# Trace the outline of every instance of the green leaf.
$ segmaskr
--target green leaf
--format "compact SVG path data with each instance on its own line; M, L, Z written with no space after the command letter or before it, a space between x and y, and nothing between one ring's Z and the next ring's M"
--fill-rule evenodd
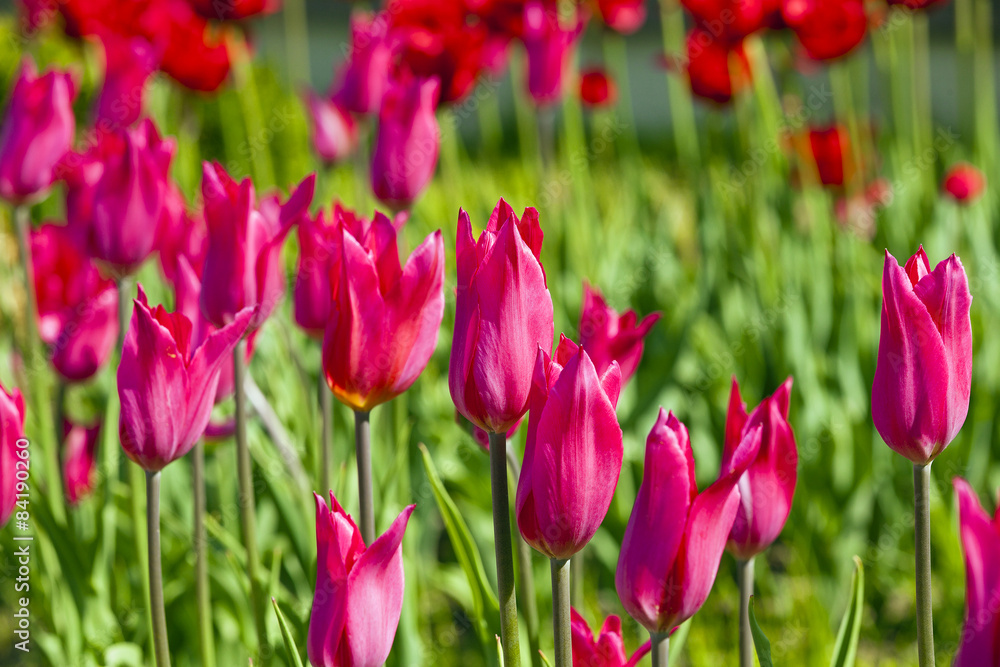
M854 667L862 622L864 602L864 570L861 558L854 556L855 569L852 579L850 600L840 625L831 662L831 667Z
M545 667L552 667L551 663L544 652L540 650L538 652Z
M468 579L472 595L474 617L476 621L476 630L485 648L489 643L489 627L499 627L499 604L486 575L479 551L468 527L453 500L448 493L438 474L427 448L421 442L419 446L427 476L457 558Z
M505 667L502 645L499 635L495 635L496 645L497 650L498 662L499 667Z
M286 621L281 611L275 598L271 598L278 621L280 629L288 655L293 667L304 667L296 644L291 634Z
M692 619L690 618L679 626L673 633L670 638L668 663L668 667L675 667L679 662L685 646L690 629Z
M754 597L751 596L748 604L751 632L757 655L761 667L773 667L771 656L771 649L769 641L758 624L754 612Z

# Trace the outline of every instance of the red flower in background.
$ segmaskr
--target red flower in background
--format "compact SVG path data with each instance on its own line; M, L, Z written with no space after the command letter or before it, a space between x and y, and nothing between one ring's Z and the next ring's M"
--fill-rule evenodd
M596 0L597 10L602 21L611 29L622 34L630 34L636 32L646 20L645 0Z
M592 68L581 72L580 87L580 96L585 105L600 108L613 106L617 98L617 88L613 79L601 68Z
M378 114L387 85L393 53L388 38L389 18L384 12L374 16L367 13L355 13L351 18L351 50L347 61L341 66L332 101L349 111L360 114Z
M862 42L867 30L867 17L865 13L864 0L785 0L781 10L784 20L793 31L808 55L815 60L828 60L835 59L847 54Z
M732 42L743 38L759 30L764 27L767 10L764 0L681 0L684 7L692 16L700 28L710 33L716 38Z
M280 8L280 0L188 0L191 6L198 14L207 19L223 21L232 20L241 20L276 11Z
M527 53L527 79L528 91L537 105L546 105L558 102L562 96L564 84L564 75L572 55L572 51L581 35L584 27L584 20L578 13L570 26L564 25L557 12L539 0L534 0L526 4L524 18L524 34L522 40Z
M96 468L96 456L101 427L100 423L88 427L63 420L63 474L66 497L70 504L75 505L91 493L94 485Z
M979 169L968 163L958 163L950 168L946 174L943 185L944 190L956 201L963 204L971 203L982 195L986 187L985 177Z
M810 129L809 134L809 146L820 182L826 186L843 186L847 179L849 155L849 140L847 130L837 124L826 128Z
M692 91L695 95L722 104L729 102L733 94L749 83L751 77L749 64L741 41L734 43L718 38L702 28L694 28L688 34L686 42L687 54L686 68ZM737 76L733 76L735 69Z
M150 5L141 17L140 30L162 54L160 66L161 70L182 85L195 91L210 92L215 90L227 79L230 69L229 50L225 43L224 32L215 27L211 27L205 19L194 12L186 0L158 0Z

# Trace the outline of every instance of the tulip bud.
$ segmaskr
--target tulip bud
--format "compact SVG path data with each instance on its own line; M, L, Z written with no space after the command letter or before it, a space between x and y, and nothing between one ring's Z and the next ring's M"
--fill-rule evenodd
M568 29L561 25L558 13L546 8L540 0L531 0L525 5L523 42L527 53L527 79L528 91L537 104L543 106L557 103L562 97L564 82L564 75L576 43L583 31L584 23L578 16L574 19L572 27Z
M985 190L986 182L983 173L973 165L966 163L957 163L946 174L943 186L944 190L957 202L961 204L970 204L979 198Z
M479 427L494 433L505 433L526 413L538 349L551 350L554 333L553 307L540 257L543 236L535 208L526 208L520 221L506 202L501 199L492 213L486 229L476 241L473 236L470 218L464 210L459 213L456 253L457 279L456 321L449 368L449 386L453 400L460 413Z
M348 111L336 103L321 97L309 90L306 98L307 106L311 119L313 146L319 158L328 165L341 161L354 151L358 141L356 124Z
M379 112L388 83L389 73L393 55L392 47L388 39L389 15L383 12L374 16L366 13L355 13L351 19L351 52L339 75L339 83L333 97L333 101L349 111L360 114L374 114Z
M148 80L158 67L158 56L149 42L140 37L125 37L112 33L104 33L101 37L105 55L105 77L97 102L97 126L101 131L129 127L142 115L145 91Z
M970 400L972 361L971 299L966 273L958 257L953 254L931 271L922 246L903 268L886 250L882 287L883 297L880 341L872 391L872 417L877 430L889 447L916 464L928 464L954 439L966 419Z
M155 472L188 452L201 436L208 424L223 362L232 357L233 350L245 333L253 315L253 309L247 308L237 313L230 323L208 336L198 346L192 343L192 322L180 312L169 313L161 306L151 309L140 286L117 375L121 407L120 436L126 455L146 471Z
M571 607L571 623L573 667L634 667L651 650L651 643L647 641L630 658L626 657L620 617L614 615L608 615L596 639L586 621L575 609Z
M785 0L782 10L784 21L792 30L810 58L817 60L831 60L839 58L850 52L863 41L867 30L868 20L864 6L864 0L797 0L793 2Z
M396 209L408 208L430 183L436 168L440 147L440 131L435 114L440 85L436 78L426 79L413 79L408 82L395 82L388 88L382 101L373 149L370 175L374 194L384 203Z
M355 410L366 412L402 393L413 384L433 354L443 315L444 249L440 230L429 235L401 268L397 246L397 230L386 216L376 212L374 222L353 230L344 224L340 229L341 262L330 270L335 273L330 280L334 301L324 338L323 363L327 381L336 398Z
M686 40L687 72L693 94L720 104L727 104L734 94L746 86L751 80L751 72L744 48L742 40L732 41L719 38L703 28L695 27L689 32Z
M613 79L602 69L597 67L581 72L580 87L580 97L585 106L596 108L604 108L611 107L615 104L617 97L617 89Z
M316 667L379 667L384 663L391 649L401 613L404 590L404 578L401 542L414 505L410 505L402 511L387 531L366 547L359 530L352 519L339 504L331 492L329 508L320 495L314 494L316 501L317 566L315 595L310 616L307 647L309 660Z
M616 311L608 306L599 290L595 289L584 283L583 304L580 321L580 330L581 344L587 351L599 374L603 374L613 361L618 363L621 370L623 384L627 383L637 369L645 346L643 340L662 315L658 312L650 314L638 323L635 311L629 310L619 315Z
M996 612L1000 606L1000 510L992 517L983 509L975 492L966 480L956 477L953 481L958 501L961 543L965 559L966 577L966 609L964 625L953 667L995 667L1000 664L1000 615Z
M70 149L74 138L75 126L72 104L76 91L71 76L66 72L48 71L40 77L32 60L25 57L8 103L0 130L0 196L9 202L20 204L47 190L55 178L54 172L58 163Z
M0 529L6 524L14 510L17 499L16 463L24 460L22 452L28 451L17 446L17 441L24 438L25 406L23 396L16 388L10 394L0 384Z
M63 475L66 497L70 504L76 505L92 492L96 468L96 455L101 427L100 423L87 427L72 423L66 420L63 425Z
M761 443L758 455L739 479L740 501L726 548L737 558L745 561L763 551L772 544L781 532L789 514L796 484L798 458L794 434L788 420L789 401L792 382L791 376L770 396L764 399L749 416L740 397L738 384L734 376L727 418L722 467L726 468L747 434L761 428Z
M810 148L820 183L827 186L843 186L847 180L846 175L849 163L849 136L846 129L838 125L834 125L826 128L814 128L809 131L809 140Z
M617 32L626 35L636 32L646 20L645 2L641 0L597 0L597 8L601 19L608 27Z
M686 427L663 408L647 440L643 478L624 536L616 573L616 589L627 612L651 633L666 633L695 614L705 601L714 583L723 551L737 512L740 498L737 482L758 453L761 441L761 427L748 432L727 463L718 480L699 494L695 481L694 461Z

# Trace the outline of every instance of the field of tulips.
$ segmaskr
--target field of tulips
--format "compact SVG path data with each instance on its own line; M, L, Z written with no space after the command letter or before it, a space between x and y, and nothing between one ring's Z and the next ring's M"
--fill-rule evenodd
M0 642L0 665L377 667L910 666L1000 667L1000 445L1000 320L1000 144L993 0L387 0L339 6L303 0L18 0L0 16ZM331 85L316 87L316 48L330 24Z

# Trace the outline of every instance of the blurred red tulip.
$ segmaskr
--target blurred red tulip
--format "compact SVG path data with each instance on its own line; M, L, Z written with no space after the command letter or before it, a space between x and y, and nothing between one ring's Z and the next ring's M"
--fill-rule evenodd
M964 479L956 477L953 482L958 502L960 533L966 571L966 608L964 625L953 667L994 667L1000 664L1000 617L997 613L997 605L1000 600L1000 510L991 517L982 507L974 490Z
M348 111L336 103L309 91L306 100L311 122L313 147L320 159L328 165L338 162L346 158L355 150L358 140L356 123Z
M449 369L449 386L453 401L461 414L478 426L492 433L506 433L527 411L538 349L551 350L554 334L553 307L540 257L543 236L535 208L526 208L520 221L507 202L501 199L492 213L488 225L477 241L473 236L471 222L464 209L459 214L456 250L457 282L456 320Z
M883 297L880 340L871 398L873 422L886 445L916 464L927 464L943 451L959 432L967 417L971 387L972 357L971 300L966 273L958 257L953 254L932 271L922 246L903 268L886 250L882 287Z
M617 99L617 88L613 79L602 68L592 68L581 72L580 87L580 98L586 106L598 108L610 107L614 105Z
M846 55L862 42L867 30L867 17L865 13L864 0L784 0L782 11L784 21L793 31L808 55L815 60L831 60Z
M97 465L96 456L101 426L100 422L90 427L71 423L66 419L63 424L63 475L66 497L70 504L76 505L92 492Z
M582 346L586 349L599 374L603 374L612 362L617 362L621 369L623 386L633 376L640 362L644 347L643 340L662 315L658 312L648 315L640 323L634 310L629 310L620 314L608 306L600 292L585 282L583 288L583 303L579 327Z
M71 147L74 138L75 126L72 103L76 93L72 78L68 73L51 70L39 76L32 59L25 57L7 104L0 133L0 196L13 204L25 202L48 189L55 179L55 168Z
M809 143L816 170L820 183L827 186L843 186L847 180L848 167L850 152L849 136L846 129L838 125L834 125L824 128L817 128L809 130Z
M681 0L681 4L693 17L697 26L714 37L731 43L740 40L764 27L767 7L764 0Z
M570 28L561 23L558 12L546 7L540 0L530 0L525 6L523 42L527 53L527 82L528 90L535 103L542 106L556 103L561 99L565 83L564 78L574 48L583 31L584 20L579 15L574 19Z
M188 0L193 9L200 15L208 20L226 21L241 20L274 12L280 8L280 0Z
M722 104L729 102L733 94L747 85L751 77L749 64L741 40L735 43L719 38L704 30L696 27L689 32L686 40L687 62L686 68L692 91L697 96Z
M338 76L338 83L332 99L344 109L359 114L376 114L381 107L382 98L387 88L392 57L392 47L388 38L389 18L385 12L372 16L367 13L357 12L351 16L351 51Z
M309 661L316 667L378 667L384 663L391 650L401 613L404 591L404 576L401 543L414 506L410 505L403 510L385 533L366 546L359 529L330 492L330 507L319 494L314 494L317 508L316 527L317 547L316 586L310 617L307 645Z
M214 92L227 78L231 67L229 50L225 42L225 31L209 25L204 18L196 14L187 0L158 0L149 4L139 20L138 32L147 37L161 55L160 69L183 86L195 91Z
M630 658L626 657L622 632L621 619L615 615L608 615L596 639L588 624L575 608L571 608L571 624L573 667L635 667L644 656L651 651L650 641L643 644Z
M17 446L17 441L24 438L25 406L23 396L16 388L10 393L0 384L0 529L6 524L15 508L17 497L17 481L15 469L18 461L26 461L28 450Z
M983 173L976 167L968 163L958 163L950 168L946 174L942 188L956 201L963 204L969 204L978 199L985 192L986 182Z
M644 0L596 0L598 13L602 21L611 29L626 35L636 32L646 20L646 9Z
M123 37L113 33L104 33L101 37L105 58L105 78L96 105L97 126L102 130L111 130L131 126L143 113L146 86L149 78L157 70L159 57L149 42L141 37Z

